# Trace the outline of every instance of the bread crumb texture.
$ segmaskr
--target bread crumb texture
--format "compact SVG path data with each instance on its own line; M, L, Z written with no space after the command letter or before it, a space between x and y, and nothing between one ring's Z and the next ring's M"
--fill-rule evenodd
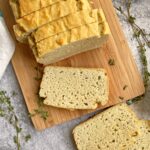
M77 146L78 150L126 150L130 147L129 146L133 145L136 139L140 134L139 125L137 117L135 115L129 108L126 104L120 104L110 108L91 119L77 126L73 131L74 138Z
M136 140L132 146L127 149L130 150L150 150L150 121L141 120L139 124L141 132L141 136L138 136L136 139Z
M70 109L93 109L97 108L98 104L105 105L108 101L108 78L106 73L105 70L99 69L74 68L64 67L47 67L44 69L44 73L41 85L40 92L40 96L45 98L44 103L44 104L53 106L58 107Z

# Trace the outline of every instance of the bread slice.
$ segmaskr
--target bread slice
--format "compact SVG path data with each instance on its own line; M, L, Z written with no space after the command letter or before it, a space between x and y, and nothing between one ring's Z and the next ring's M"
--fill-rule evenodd
M56 67L48 66L44 68L44 73L40 87L40 91L39 93L40 97L41 97L45 98L44 103L44 104L56 107L70 109L93 109L97 108L98 104L105 105L108 101L108 95L109 91L108 82L108 78L105 70L97 68L97 69L78 68L64 67Z
M61 17L63 17L71 13L81 10L87 9L91 9L90 3L86 0L69 0L65 1L59 1L59 2L49 6L45 8L40 9L39 11L33 12L33 13L23 17L24 18L21 18L16 21L17 23L17 24L13 26L14 30L17 40L19 40L21 42L25 40L29 34L41 26L58 19ZM24 35L23 37L20 35Z
M66 31L57 35L55 35L39 42L34 44L36 46L32 47L33 52L38 63L44 64L45 65L53 63L69 57L79 53L98 48L99 47L105 42L106 42L110 33L110 31L107 23L105 22L104 22L100 24L98 22L90 24L89 24L81 26L82 27L75 28L69 31Z
M126 104L120 104L110 108L91 119L79 125L73 130L73 134L78 150L127 150L131 144L132 146L134 142L139 135L140 135L138 121L137 117L135 115Z
M17 19L29 14L42 8L46 7L55 3L59 2L61 0L9 0L9 2L15 17L15 19Z
M150 150L150 121L140 120L139 123L141 134L142 135L137 137L135 142L132 146L127 149L128 150Z
M73 14L68 15L68 16L63 17L60 19L56 21L54 21L45 25L40 28L39 28L29 36L29 39L30 47L33 47L34 45L34 43L36 43L42 40L54 35L68 30L71 29L81 26L81 25L93 23L99 21L99 22L103 22L105 21L105 17L103 12L102 9L95 9L91 10L85 10L79 11Z

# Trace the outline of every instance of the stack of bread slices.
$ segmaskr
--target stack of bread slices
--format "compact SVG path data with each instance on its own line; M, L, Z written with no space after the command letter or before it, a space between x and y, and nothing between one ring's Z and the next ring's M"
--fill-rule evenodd
M91 1L87 0L18 0L10 0L10 4L12 8L16 21L16 23L13 27L16 38L19 42L28 43L38 63L46 65L56 62L69 57L76 54L97 48L101 46L105 42L106 42L110 33L109 27L102 9L93 9L91 5ZM44 104L56 107L64 108L69 109L96 109L99 104L104 105L108 103L109 88L108 79L107 75L106 70L97 68L76 68L56 67L52 67L48 66L44 68L44 73L43 78L41 84L39 95L45 99Z
M16 25L13 26L16 37L18 41L23 42L28 42L34 54L37 61L42 64L47 65L85 51L94 49L100 47L102 43L106 41L110 33L109 28L104 15L103 11L100 9L92 9L91 2L88 0L27 0L10 0L10 4L14 13L16 20Z

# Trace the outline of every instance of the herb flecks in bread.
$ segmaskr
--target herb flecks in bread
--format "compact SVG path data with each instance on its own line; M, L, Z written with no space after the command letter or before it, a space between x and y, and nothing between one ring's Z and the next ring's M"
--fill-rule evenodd
M137 137L135 142L132 146L127 149L130 150L150 150L150 121L142 120L140 120L139 123L141 135Z

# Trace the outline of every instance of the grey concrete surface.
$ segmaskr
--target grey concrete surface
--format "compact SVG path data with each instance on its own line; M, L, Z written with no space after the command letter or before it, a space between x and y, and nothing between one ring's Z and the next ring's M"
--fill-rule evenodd
M29 133L30 133L32 137L30 141L28 143L22 142L21 145L21 149L24 150L75 150L76 148L73 142L71 132L72 130L76 125L89 117L89 115L83 117L79 119L74 120L45 130L42 132L37 132L34 128L31 122L30 118L28 118L28 113L24 99L13 69L11 64L10 63L1 81L0 82L0 89L6 90L10 95L12 93L11 92L15 90L18 94L13 100L12 98L12 103L14 107L20 121L20 123L23 129L23 134L25 134L20 137L23 139L23 136ZM132 7L132 13L136 16L137 20L136 20L138 24L148 31L150 34L150 0L133 0L134 2L133 6ZM13 137L15 133L14 129L4 118L0 118L0 150L15 150L16 146L13 141ZM131 30L130 26L126 23L120 15L119 16L122 27L127 39L138 67L141 72L141 65L138 52L136 48L137 44L135 40L132 37ZM150 88L149 91L144 101L136 103L132 107L140 118L150 119ZM147 53L149 66L149 71L150 69L150 49L148 49ZM122 5L120 0L113 0L114 4L117 6Z

